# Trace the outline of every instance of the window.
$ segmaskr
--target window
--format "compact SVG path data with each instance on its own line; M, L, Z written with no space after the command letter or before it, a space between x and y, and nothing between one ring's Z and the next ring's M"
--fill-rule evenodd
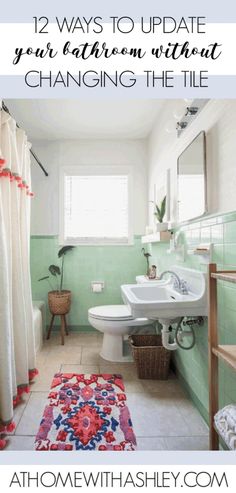
M88 167L84 167L64 169L62 176L62 190L63 202L61 233L61 243L84 244L127 244L132 242L130 223L131 183L130 171L125 166L125 171L112 168Z

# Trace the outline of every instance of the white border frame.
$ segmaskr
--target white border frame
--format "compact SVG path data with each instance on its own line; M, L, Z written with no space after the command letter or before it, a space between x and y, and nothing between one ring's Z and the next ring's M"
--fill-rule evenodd
M134 198L133 187L134 177L132 165L74 165L72 166L64 166L60 168L59 185L59 241L60 245L66 245L70 244L74 245L95 246L126 246L133 245L134 241L133 221L134 217L134 209L133 202ZM128 241L125 243L120 242L115 238L106 240L97 238L91 239L72 239L65 240L64 229L64 177L67 175L71 176L90 175L128 175Z

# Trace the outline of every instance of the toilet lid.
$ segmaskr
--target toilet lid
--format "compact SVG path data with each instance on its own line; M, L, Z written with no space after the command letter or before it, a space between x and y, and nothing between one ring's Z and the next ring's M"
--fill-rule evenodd
M98 319L109 320L133 320L133 317L129 308L125 305L105 305L103 306L97 306L89 309L88 312L90 316Z

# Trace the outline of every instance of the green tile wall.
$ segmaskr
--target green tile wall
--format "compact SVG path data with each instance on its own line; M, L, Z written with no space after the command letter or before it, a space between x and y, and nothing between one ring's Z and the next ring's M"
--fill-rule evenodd
M121 303L120 284L135 282L135 275L145 273L145 262L141 253L141 240L137 236L133 246L81 246L76 248L66 259L65 287L71 289L73 293L73 301L69 321L70 326L89 329L87 317L88 308L96 305ZM213 252L213 261L217 263L218 268L229 269L236 269L236 213L208 217L199 221L192 221L180 228L183 235L187 250L201 242L210 242L214 243ZM204 417L208 416L208 364L207 321L204 327L196 328L196 346L190 351L177 351L174 356L176 368L195 402ZM33 295L34 299L47 299L47 285L36 280L47 273L47 266L51 263L57 263L58 237L31 237L31 271ZM222 282L218 282L218 318L220 342L227 344L236 344L236 286ZM220 406L226 405L231 402L236 402L236 374L220 362ZM169 244L163 243L149 245L150 252L153 256L153 262L157 264L160 272L174 264L178 264L175 254L167 254ZM180 263L186 266L206 271L206 266L201 264L200 256L186 255L185 261ZM101 294L92 294L89 283L93 280L105 280L105 291Z
M98 305L122 303L120 285L126 283L134 283L136 274L143 274L145 271L145 260L141 252L141 244L140 237L136 237L132 246L78 246L73 251L68 253L65 259L65 276L64 289L71 289L73 298L71 310L68 319L70 326L77 328L89 328L87 316L88 308ZM47 297L48 285L46 281L38 282L38 279L48 274L47 270L49 265L53 263L57 265L59 259L57 258L58 246L58 237L53 237L35 236L31 238L31 272L33 299L47 301ZM105 290L100 294L95 294L91 292L91 281L105 281ZM49 313L47 313L47 323L49 320Z
M210 242L214 244L213 249L213 262L217 262L218 268L236 270L236 213L207 217L199 221L193 221L179 228L184 236L185 246L186 252L192 248L200 242L203 243ZM174 355L174 362L181 379L185 382L186 388L191 389L191 394L195 396L195 402L199 402L199 408L205 418L208 414L208 361L207 320L204 326L196 329L196 345L191 351L186 351L178 350ZM236 344L236 286L225 282L218 282L218 322L220 339L220 343L231 344ZM180 263L185 266L206 271L207 267L201 263L201 257L187 254L183 262L177 262L175 254L167 254L168 245L159 243L150 245L150 252L157 264L160 272L166 268L172 265ZM222 363L220 366L220 405L223 406L231 402L236 402L236 373L232 371Z

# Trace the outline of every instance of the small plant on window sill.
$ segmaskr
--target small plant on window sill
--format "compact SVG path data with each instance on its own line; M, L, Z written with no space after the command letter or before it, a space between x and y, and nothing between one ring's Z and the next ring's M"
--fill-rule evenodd
M158 232L163 231L167 231L168 229L168 223L163 221L166 211L166 197L165 195L163 199L160 204L160 205L152 201L151 201L154 205L154 214L156 221L157 219L156 227L156 231Z
M61 248L58 253L58 257L61 259L61 267L53 264L49 266L48 270L55 280L57 289L53 289L53 287L50 276L44 276L37 281L42 281L46 280L49 284L51 290L48 294L48 303L50 311L54 315L63 315L69 312L71 303L71 291L67 290L63 290L64 272L64 265L65 257L66 253L72 250L75 247L68 245Z

